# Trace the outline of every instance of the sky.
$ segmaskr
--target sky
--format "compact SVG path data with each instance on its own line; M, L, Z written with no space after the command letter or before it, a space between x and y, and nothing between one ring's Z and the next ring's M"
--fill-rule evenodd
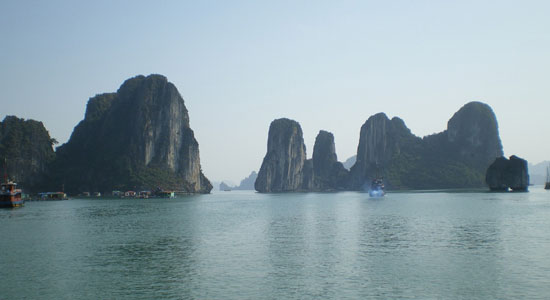
M177 87L189 111L191 126L199 143L202 168L206 176L213 181L238 182L259 168L266 152L268 128L273 119L286 117L301 123L309 158L318 130L326 130L334 133L338 160L343 161L356 153L361 125L373 114L381 112L402 118L415 135L424 136L445 130L447 122L458 109L472 100L489 104L496 114L505 155L515 154L533 163L550 159L549 121L550 95L550 1L54 1L2 0L0 6L0 118L10 115L42 121L52 137L63 143L68 140L73 129L83 117L88 99L97 94L116 91L124 80L137 75L162 74Z

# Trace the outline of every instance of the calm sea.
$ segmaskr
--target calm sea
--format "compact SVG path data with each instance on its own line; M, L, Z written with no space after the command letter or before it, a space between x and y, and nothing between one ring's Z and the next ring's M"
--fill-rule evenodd
M390 193L383 199L372 199L363 193L260 194L252 192L225 192L167 200L163 199L76 199L53 202L28 202L24 208L0 210L0 299L328 299L550 299L550 193L536 186L528 193L476 193L444 192Z

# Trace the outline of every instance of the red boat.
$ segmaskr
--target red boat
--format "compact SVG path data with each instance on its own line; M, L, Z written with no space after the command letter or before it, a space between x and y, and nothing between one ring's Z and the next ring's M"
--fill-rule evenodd
M0 207L18 207L23 205L24 201L22 198L22 193L21 189L16 188L17 184L11 181L7 181L1 184L0 199Z

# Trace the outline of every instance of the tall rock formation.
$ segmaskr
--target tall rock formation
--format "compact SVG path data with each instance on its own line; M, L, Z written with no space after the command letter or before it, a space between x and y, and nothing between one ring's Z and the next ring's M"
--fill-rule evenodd
M304 164L306 160L306 148L304 144L303 136L301 127L298 122L285 118L281 118L273 121L270 126L268 137L267 153L262 164L255 183L255 189L260 192L281 192L298 191L303 190L303 174Z
M488 167L486 174L486 183L492 191L506 191L510 189L513 191L527 191L529 183L528 166L527 161L514 155L509 158L509 160L504 157L499 157Z
M348 172L338 160L335 152L334 135L326 131L320 131L316 139L312 159L306 159L306 150L303 139L301 127L298 122L283 118L272 122L269 130L268 141L268 149L255 183L255 189L260 192L320 191L327 191L344 190L347 186Z
M321 130L318 134L315 141L312 159L313 178L312 189L318 191L326 191L343 190L347 188L348 172L344 167L342 163L337 161L337 156L335 152L335 146L333 133Z
M359 142L355 164L351 169L351 184L352 188L357 190L365 188L371 181L374 177L387 177L391 173L386 166L394 164L403 164L413 157L417 155L418 148L421 143L421 139L413 135L402 120L396 117L390 120L384 113L379 113L370 117L361 128Z
M312 159L306 159L301 128L297 122L286 119L275 120L270 127L268 142L268 151L264 159L255 187L261 192L307 191L358 190L366 189L374 178L383 177L387 188L392 189L434 189L483 187L485 183L485 171L494 159L502 155L502 147L499 136L497 120L492 110L488 105L478 102L472 102L463 106L449 121L445 131L422 138L413 135L400 118L395 117L390 120L384 113L373 115L361 127L359 143L355 163L349 172L337 161L333 134L321 130L316 139Z
M7 116L0 124L0 176L8 175L10 179L15 180L26 192L37 191L45 187L43 185L44 178L48 175L47 170L49 165L53 160L55 156L53 149L53 145L56 141L51 138L43 123L38 121L21 119L14 116Z
M395 118L390 120L383 114L378 114L370 117L361 129L356 163L351 170L351 181L352 189L361 190L373 177L384 176L387 187L391 189L424 189L478 187L483 187L485 171L491 162L497 157L502 155L502 147L499 136L497 120L492 110L488 105L478 102L472 102L465 105L449 120L447 130L421 139L413 135L401 119Z
M63 182L69 192L98 191L106 192L115 189L152 189L157 187L180 190L192 193L208 193L213 187L201 171L198 144L189 125L189 115L182 98L174 85L161 75L151 75L146 77L139 76L126 80L116 93L100 94L90 99L87 106L85 117L75 128L69 141L57 149L58 158L56 162L57 180Z

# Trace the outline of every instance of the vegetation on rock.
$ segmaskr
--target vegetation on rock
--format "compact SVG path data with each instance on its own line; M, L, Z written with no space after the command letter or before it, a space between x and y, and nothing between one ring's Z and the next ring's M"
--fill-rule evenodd
M483 187L485 183L485 171L495 158L502 155L502 148L498 131L498 124L493 111L488 105L478 102L470 102L464 106L449 120L447 130L440 133L421 138L414 136L401 119L395 118L390 120L383 114L379 114L372 117L362 126L356 164L351 168L352 178L352 189L359 190L367 183L375 177L384 177L387 188L394 189L431 189Z
M43 188L43 179L47 174L48 165L52 162L55 157L53 146L57 142L50 137L42 122L21 119L14 116L7 116L0 124L0 170L2 178L6 173L10 179L15 181L28 192L32 191L36 191Z
M268 142L268 151L265 157L256 182L256 190L263 192L302 191L365 190L375 178L383 177L386 185L389 189L432 189L481 187L485 185L485 171L494 159L502 155L502 147L498 131L498 124L493 111L488 105L478 102L470 102L462 107L449 121L445 131L422 138L415 136L400 118L395 117L391 120L383 113L371 116L361 128L360 137L355 163L348 172L341 163L337 161L334 149L334 138L331 133L321 131L316 140L312 160L306 160L301 127L296 121L281 119L273 121L270 127Z
M189 125L189 116L183 100L174 85L167 81L165 77L160 75L138 76L125 81L116 93L100 94L90 99L87 106L85 117L75 128L68 142L57 149L57 158L52 169L54 182L62 183L70 193L78 193L86 191L97 191L153 189L158 188L184 191L191 193L208 193L212 187L210 183L202 173L200 166L198 144Z

